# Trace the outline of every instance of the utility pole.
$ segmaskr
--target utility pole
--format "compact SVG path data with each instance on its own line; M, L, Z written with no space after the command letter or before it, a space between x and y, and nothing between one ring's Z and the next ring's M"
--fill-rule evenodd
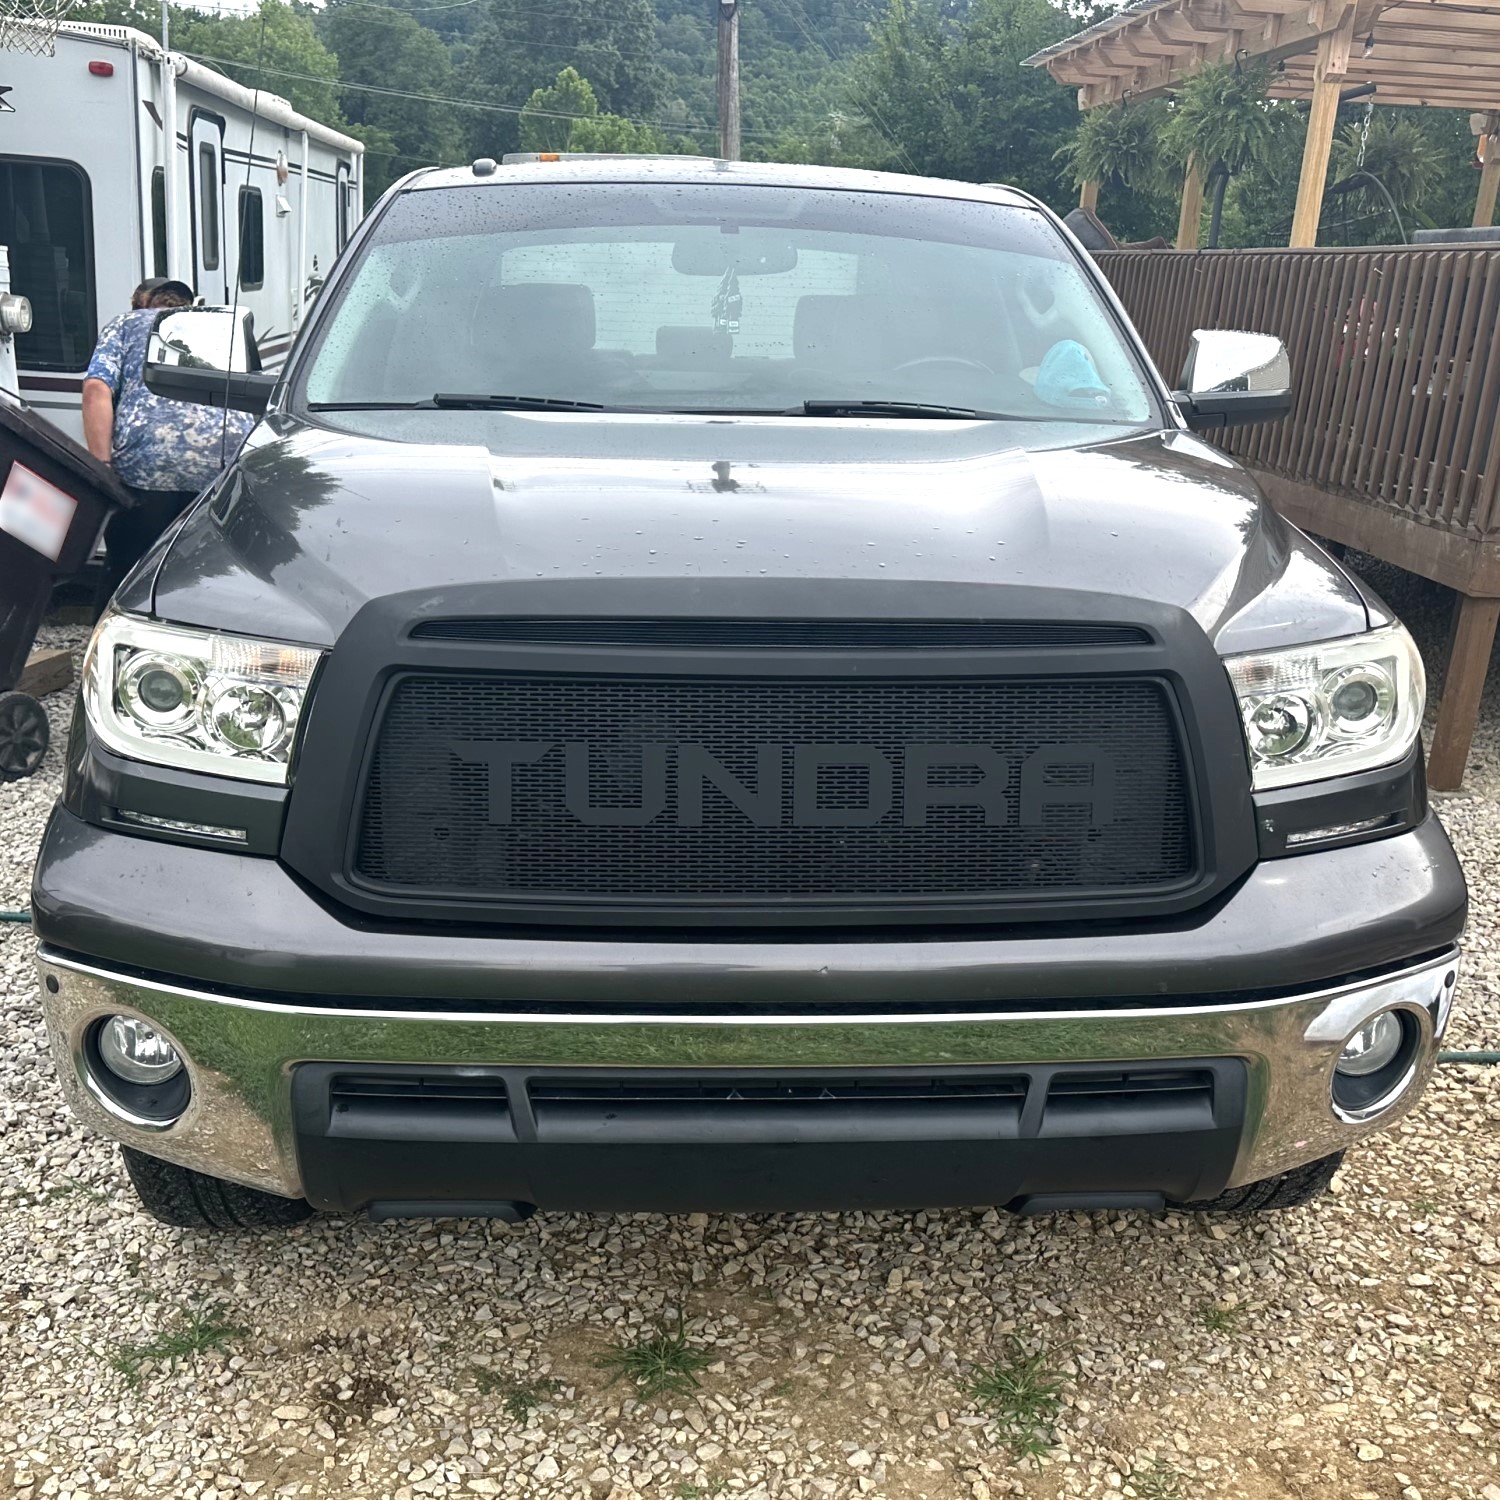
M717 73L718 95L719 155L721 159L737 161L741 155L739 68L739 0L718 0L718 68Z

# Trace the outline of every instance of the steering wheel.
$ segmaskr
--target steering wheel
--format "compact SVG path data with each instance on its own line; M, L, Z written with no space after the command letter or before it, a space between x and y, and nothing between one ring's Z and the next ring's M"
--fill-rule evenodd
M893 368L891 374L899 374L933 366L949 366L978 372L993 377L997 374L991 367L976 359L962 356L939 354L919 357L905 362Z

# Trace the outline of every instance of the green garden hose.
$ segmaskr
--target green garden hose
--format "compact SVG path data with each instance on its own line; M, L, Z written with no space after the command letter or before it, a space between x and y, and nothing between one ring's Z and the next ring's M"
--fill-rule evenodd
M29 909L22 909L13 911L0 911L0 923L14 923L26 925L31 925L31 915Z

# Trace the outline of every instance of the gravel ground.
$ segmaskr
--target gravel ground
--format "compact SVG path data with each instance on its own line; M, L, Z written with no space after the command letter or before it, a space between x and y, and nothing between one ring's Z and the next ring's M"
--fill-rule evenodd
M950 1497L1139 1495L1143 1500L1500 1497L1500 1069L1445 1067L1418 1114L1352 1158L1320 1206L1246 1221L1106 1214L1028 1221L982 1212L688 1218L545 1216L520 1227L381 1225L332 1218L271 1236L211 1237L165 1229L136 1210L113 1148L81 1134L61 1105L40 1031L25 928L0 928L0 993L10 1020L0 1077L0 1495L164 1497L497 1495L535 1497ZM1451 1045L1500 1047L1494 864L1500 856L1500 669L1496 672L1466 791L1440 803L1476 888L1468 976ZM41 777L0 789L0 907L19 906L61 761L55 750ZM613 1349L679 1326L703 1367L698 1388L641 1401L599 1364ZM1034 1380L1031 1406L1056 1443L1038 1462L1018 1460L1010 1416L1025 1402L980 1399L969 1387L988 1366L1016 1375L1019 1351L1057 1382L1054 1413ZM1437 677L1447 596L1402 574L1370 572L1417 631ZM59 735L70 704L51 703Z

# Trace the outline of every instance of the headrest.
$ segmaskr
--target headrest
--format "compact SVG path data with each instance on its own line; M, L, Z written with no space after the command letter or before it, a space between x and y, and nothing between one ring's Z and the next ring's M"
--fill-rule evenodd
M727 361L732 356L732 338L727 330L700 326L683 326L667 325L656 329L656 354L681 364L695 365Z
M524 350L540 353L578 352L592 349L597 338L593 292L585 285L570 283L520 283L498 288L480 301L480 318L489 337Z
M796 303L793 331L793 351L796 358L817 361L851 345L862 348L870 341L879 324L871 324L870 299L856 295L820 295L801 296Z

